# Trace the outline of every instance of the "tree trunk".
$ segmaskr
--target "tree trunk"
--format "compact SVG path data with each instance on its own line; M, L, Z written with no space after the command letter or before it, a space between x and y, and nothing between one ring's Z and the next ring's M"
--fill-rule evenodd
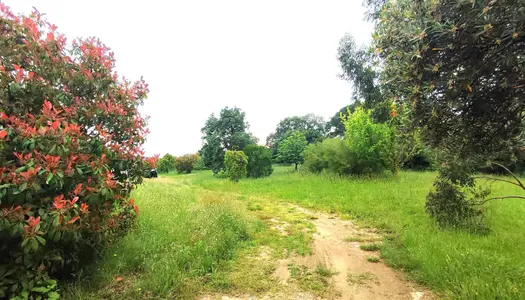
M298 167L298 163L295 163L295 171L297 171Z

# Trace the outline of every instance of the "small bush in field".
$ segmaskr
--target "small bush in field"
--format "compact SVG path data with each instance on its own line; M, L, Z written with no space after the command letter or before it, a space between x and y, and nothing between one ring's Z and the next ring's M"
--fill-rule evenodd
M248 159L244 152L240 151L226 151L225 156L225 167L226 173L233 182L238 182L240 178L246 176L247 171Z
M197 162L199 157L198 154L187 154L176 158L175 167L178 173L184 173L186 174L191 173L194 168L194 167Z
M272 154L271 150L263 146L256 145L252 144L245 147L243 151L248 158L247 172L247 176L253 178L258 178L268 176L273 172L272 163Z
M82 266L93 261L99 252L131 227L138 209L129 197L136 184L141 183L144 163L140 149L144 141L146 121L137 110L147 95L147 86L143 80L133 83L124 80L120 81L113 69L115 61L112 52L97 39L75 40L69 45L64 37L35 10L30 17L13 15L4 4L0 3L0 243L0 298L51 299L58 297L55 278L67 278L79 271Z
M167 173L171 171L175 170L176 158L168 153L169 154L165 154L162 158L161 157L157 163L157 168L160 173Z

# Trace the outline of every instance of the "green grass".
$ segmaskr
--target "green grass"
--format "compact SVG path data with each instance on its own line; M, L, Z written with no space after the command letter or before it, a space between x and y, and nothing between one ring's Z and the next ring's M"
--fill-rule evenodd
M378 263L380 261L379 257L375 256L369 256L368 258L367 256L367 261L373 263Z
M375 244L362 244L361 246L360 244L360 249L366 251L379 251L380 249L379 245Z
M425 198L437 173L429 172L401 172L397 178L386 176L369 179L363 178L341 178L334 176L294 173L290 167L276 167L273 175L267 178L254 180L246 179L234 184L227 180L214 178L210 172L197 173L196 183L205 188L217 192L235 194L241 197L254 197L278 199L325 211L338 212L343 216L356 220L362 225L375 227L388 236L381 247L381 256L392 266L406 270L412 278L432 288L446 297L458 299L518 299L525 294L525 258L522 247L525 242L525 201L510 199L486 204L485 223L489 230L488 234L483 235L457 230L440 230L424 211ZM493 183L494 195L519 194L519 189L504 183Z
M207 275L215 273L236 255L236 250L249 241L256 228L254 221L247 219L247 214L244 208L233 201L202 190L192 185L193 175L188 175L170 183L166 178L148 179L146 184L138 188L133 195L141 210L137 228L131 232L105 253L100 263L92 268L86 276L78 279L75 284L64 291L64 298L69 299L122 299L151 298L162 297L171 298L175 295L182 297L192 294L208 281Z

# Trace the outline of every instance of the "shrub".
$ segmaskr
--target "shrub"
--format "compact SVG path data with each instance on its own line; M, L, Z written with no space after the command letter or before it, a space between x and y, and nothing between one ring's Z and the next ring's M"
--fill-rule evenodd
M468 196L474 194L474 198L478 197L482 199L488 195L488 191L483 191L476 193L474 179L471 175L471 170L465 166L454 163L450 163L441 167L438 177L434 183L434 189L428 194L425 209L428 214L441 226L466 226L480 224L482 216L482 212L477 206L478 203Z
M199 155L198 159L197 160L197 161L194 166L194 170L205 170L207 169L204 163L202 156Z
M178 173L183 173L187 174L192 172L194 166L198 160L199 156L198 154L187 154L176 158L175 167Z
M247 174L248 177L257 178L268 176L273 172L272 163L272 154L271 150L263 146L253 145L247 145L243 150L247 157L248 157Z
M36 11L29 17L13 15L5 5L0 4L0 176L0 298L14 298L49 299L57 297L55 279L67 278L85 264L91 262L102 249L131 227L138 209L129 196L135 185L141 182L144 164L140 148L144 141L146 120L137 111L147 93L147 85L142 81L134 83L118 80L113 68L115 62L112 53L96 38L74 40L66 50L66 39Z
M232 151L228 150L225 154L225 165L226 173L233 182L238 182L240 178L246 176L247 171L248 159L244 152L240 151Z
M343 120L345 127L345 136L349 151L355 155L355 160L352 168L355 173L359 174L374 173L378 173L384 170L386 161L392 150L392 130L387 124L379 124L373 123L370 112L358 107L353 113L349 113Z
M158 161L157 166L158 171L162 173L167 173L174 170L175 168L176 161L176 157L173 156L169 154L166 154Z
M345 141L340 139L335 138L333 139L326 139L321 143L309 145L304 153L305 162L304 164L307 169L312 172L317 173L327 170L334 173L342 175L345 174L350 174L355 171L351 168L354 164L355 156L348 148Z

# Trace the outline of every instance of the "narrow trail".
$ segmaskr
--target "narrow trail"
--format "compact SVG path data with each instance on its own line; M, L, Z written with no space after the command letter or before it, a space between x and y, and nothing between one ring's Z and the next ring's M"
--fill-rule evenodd
M296 205L282 203L286 210L304 215L309 218L315 227L312 239L312 254L305 256L294 255L288 258L277 261L273 277L278 279L282 292L264 293L260 295L206 295L199 298L203 300L220 299L224 300L261 299L336 299L368 300L372 299L405 300L421 300L438 299L428 291L405 279L402 272L393 270L381 261L373 262L368 261L369 257L379 258L379 251L365 251L360 249L361 244L370 244L380 242L383 238L372 229L360 228L348 220L342 220L335 215L319 212L314 212ZM289 266L303 266L312 271L321 266L332 273L327 278L328 291L322 295L316 295L311 291L301 288L294 278ZM281 220L277 215L267 220L269 230L274 230L280 234L286 235L287 227L291 224Z
M371 256L378 257L379 253L360 250L360 244L382 239L373 230L359 229L350 221L340 219L335 216L317 212L311 212L295 205L296 209L312 217L317 231L313 236L313 255L305 257L297 257L293 259L311 268L321 264L337 272L332 278L335 299L385 299L396 300L407 299L422 300L431 299L430 293L417 288L408 281L403 279L401 274L393 270L381 262L374 263L367 260ZM349 242L344 239L353 238L364 242Z

